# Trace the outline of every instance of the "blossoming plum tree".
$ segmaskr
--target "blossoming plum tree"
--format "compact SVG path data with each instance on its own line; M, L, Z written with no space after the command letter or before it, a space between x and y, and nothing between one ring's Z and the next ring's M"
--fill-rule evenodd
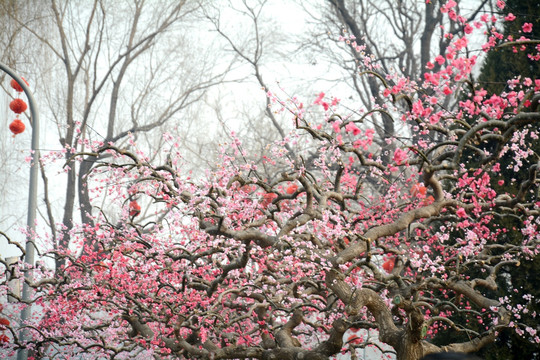
M89 358L129 358L274 359L330 359L366 346L378 346L365 340L358 329L375 329L397 359L415 360L429 353L447 351L473 352L496 340L499 330L510 327L533 342L540 343L538 329L527 324L538 315L527 310L537 299L526 293L519 305L507 301L513 290L508 270L539 256L538 155L531 150L538 138L540 79L522 78L508 79L509 91L491 97L470 79L476 56L469 56L467 35L454 37L445 54L435 58L441 70L427 70L422 79L384 78L365 55L361 71L384 84L383 102L371 111L356 110L343 114L338 102L326 101L320 93L309 107L296 98L285 99L269 94L276 115L292 119L297 131L270 147L265 166L280 169L271 180L263 177L255 165L247 161L239 139L221 148L218 170L196 180L182 172L180 149L172 136L164 134L174 150L167 165L154 165L142 151L128 151L109 143L92 143L85 155L104 160L87 175L88 191L94 206L91 224L80 224L69 232L72 239L78 239L85 249L53 249L42 251L42 256L63 257L66 265L52 273L42 261L33 270L34 305L44 311L24 326L31 335L30 342L20 342L15 317L4 325L11 340L3 345L6 351L27 347L37 355L82 354ZM489 37L484 52L499 46L514 46L538 61L540 47L533 39L506 40L495 28L496 17L485 15L480 22L469 24L455 12L455 1L448 1L442 9L448 19L462 26L485 30ZM372 141L374 131L367 120L375 113L384 113L396 123L416 124L412 132L393 138L395 152L383 155ZM501 158L509 159L515 178L501 177ZM454 111L441 106L447 96L455 96L458 105ZM501 218L513 217L521 226L501 227ZM446 343L432 341L441 333L452 335ZM24 304L17 302L3 308L16 313ZM291 159L284 143L298 147ZM16 298L5 283L2 290Z

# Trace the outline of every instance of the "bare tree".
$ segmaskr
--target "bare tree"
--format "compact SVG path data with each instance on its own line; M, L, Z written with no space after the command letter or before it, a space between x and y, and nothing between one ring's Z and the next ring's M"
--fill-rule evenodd
M30 139L22 135L15 137L9 130L9 126L16 116L9 108L10 101L19 96L25 101L25 96L15 91L10 85L11 78L2 71L0 75L0 158L0 193L1 199L0 222L3 226L3 230L15 235L21 223L24 223L25 213L21 208L27 204L24 200L27 192L28 174L27 164L25 160L30 150ZM0 55L0 62L13 69L24 67L32 61L32 56L23 50L30 41L30 35L25 32L23 26L12 19L8 14L15 14L19 17L25 17L46 29L46 24L41 18L32 16L44 9L43 2L36 3L34 8L30 10L20 2L6 1L0 1L0 47L2 51ZM24 112L20 117L26 125L27 131L33 126L28 122L28 118ZM22 75L31 81L35 74L31 71ZM37 57L41 49L35 47L35 53Z
M35 43L45 48L44 56L48 61L19 66L19 71L29 67L49 76L37 79L35 87L40 90L49 137L53 124L57 131L58 144L64 149L66 177L64 201L59 217L63 226L62 235L55 238L59 250L68 249L71 241L69 232L78 214L83 223L92 223L90 197L87 191L87 175L101 157L91 153L76 163L71 157L73 151L86 151L90 143L116 143L128 147L130 141L145 141L149 147L153 143L146 136L159 138L161 128L168 122L187 122L182 117L189 107L202 98L209 87L221 81L228 66L221 66L221 72L214 71L215 58L196 53L198 49L188 42L188 36L195 26L193 22L200 3L184 1L172 2L166 1L152 2L137 0L121 3L99 0L86 4L53 0L39 16L47 21L48 27L44 28L29 20L39 15L28 10L29 17L22 17L20 12L7 12L21 33L30 34ZM49 213L48 221L54 228L53 208ZM45 140L53 148L59 146Z
M263 159L269 155L268 144L272 142L282 142L291 160L296 158L302 144L291 142L290 134L297 125L294 121L289 120L285 121L272 107L276 95L286 98L288 93L293 92L315 98L315 88L312 74L303 70L298 73L294 69L299 66L298 59L299 53L294 42L297 34L289 31L284 17L272 18L275 4L265 0L243 1L229 1L227 8L217 5L206 7L206 17L226 49L238 59L238 66L242 66L249 75L236 81L257 91L258 96L250 98L251 104L244 99L237 114L242 120L238 136L249 154L258 156L258 159L250 159L263 169L265 178L273 178L277 173L288 168L274 169ZM224 120L227 104L218 101L214 106L217 116L224 128L224 133L231 132ZM287 3L290 9L301 10L300 6L296 8ZM316 158L316 148L311 154L310 158ZM283 82L292 88L281 88ZM230 23L229 18L234 18L234 27ZM313 159L306 159L307 164ZM306 108L311 104L305 104Z
M410 79L421 79L424 72L429 71L426 66L436 55L445 53L453 35L463 33L464 27L458 22L449 22L440 10L446 1L441 0L429 1L384 1L364 0L358 1L336 0L324 0L325 6L321 12L306 5L306 10L311 16L313 22L320 25L317 33L310 34L309 48L320 54L318 61L330 61L342 69L343 77L339 81L349 86L351 102L357 101L369 109L374 109L381 101L381 92L385 87L384 79L388 80L388 85L393 85L392 80L386 78L389 73L397 74ZM384 145L385 140L402 134L388 115L380 111L372 116L382 150L389 147ZM464 16L462 24L469 23L476 19L481 11L494 6L492 0L483 0L471 2L461 2L458 6ZM372 76L363 76L363 53L370 55L375 68L371 68ZM343 48L342 41L337 39L339 34L347 39L347 46ZM348 57L342 56L344 49L353 56L354 62ZM438 71L442 65L435 63L431 71ZM450 105L449 97L445 105Z

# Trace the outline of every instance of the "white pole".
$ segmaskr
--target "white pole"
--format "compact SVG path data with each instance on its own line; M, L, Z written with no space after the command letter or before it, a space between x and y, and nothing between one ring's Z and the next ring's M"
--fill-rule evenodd
M31 237L35 230L36 211L37 203L37 191L39 162L39 121L36 103L30 90L24 81L10 68L0 62L0 68L14 79L21 87L27 97L32 121L31 160L28 203L27 226L29 234L26 242L24 260L31 269L34 265L35 249L35 244ZM31 317L31 289L28 284L32 279L32 269L25 271L25 280L23 286L22 300L28 304L23 310L21 316L21 325L24 326L24 322ZM17 360L25 360L29 357L27 349L20 349L17 355ZM23 329L20 333L20 341L25 341L28 337L27 331Z

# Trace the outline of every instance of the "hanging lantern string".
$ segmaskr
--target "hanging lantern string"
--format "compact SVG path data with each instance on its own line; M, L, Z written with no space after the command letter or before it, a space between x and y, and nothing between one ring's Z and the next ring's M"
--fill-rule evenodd
M23 91L21 85L16 81L13 78L10 82L10 86L17 92L17 97L12 100L9 105L9 108L16 114L16 118L11 122L9 126L9 130L13 133L13 137L24 132L26 127L19 117L20 114L26 111L28 107L25 101L20 98L20 95ZM20 78L26 83L24 84L29 85L25 78Z

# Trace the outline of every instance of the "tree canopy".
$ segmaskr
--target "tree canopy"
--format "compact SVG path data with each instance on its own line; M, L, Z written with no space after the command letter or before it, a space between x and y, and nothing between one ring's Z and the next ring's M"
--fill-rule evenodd
M505 78L506 91L490 94L472 75L480 58L469 49L472 35L485 33L488 41L481 48L488 54L504 47L514 47L517 55L540 62L540 42L527 37L534 25L521 24L522 39L511 38L496 28L501 20L496 14L485 14L473 22L461 16L455 0L440 4L440 17L462 31L444 33L444 52L433 56L419 77L411 78L381 67L351 31L338 35L343 47L356 51L357 75L380 87L371 107L348 108L328 91L308 98L266 91L273 119L287 121L293 130L267 146L262 163L253 162L237 135L221 145L215 167L196 177L183 169L182 140L167 131L161 137L167 156L153 156L135 134L127 130L117 142L114 124L106 141L84 141L83 151L62 151L41 161L44 166L54 166L59 160L67 173L75 164L86 170L80 177L85 191L82 221L66 223L56 237L36 235L40 259L33 267L20 263L1 262L5 270L0 289L13 300L1 307L2 353L8 355L24 347L36 358L82 355L86 358L289 359L334 359L341 355L355 358L359 348L373 347L389 358L416 360L427 354L447 351L476 352L496 341L501 331L509 329L534 344L540 344L534 295L524 290L516 300L516 276L525 265L537 260L540 253L537 143L540 118L540 80L532 75ZM378 130L372 117L381 116L399 130L379 143L373 139ZM25 301L9 283L20 278L33 289L32 299ZM22 325L16 319L25 306L34 308L34 316ZM71 134L77 138L81 124L75 121ZM366 336L367 330L378 334L379 343ZM21 328L29 335L28 340L20 338ZM498 0L497 7L502 12L506 3ZM500 15L508 22L515 20L508 14Z

